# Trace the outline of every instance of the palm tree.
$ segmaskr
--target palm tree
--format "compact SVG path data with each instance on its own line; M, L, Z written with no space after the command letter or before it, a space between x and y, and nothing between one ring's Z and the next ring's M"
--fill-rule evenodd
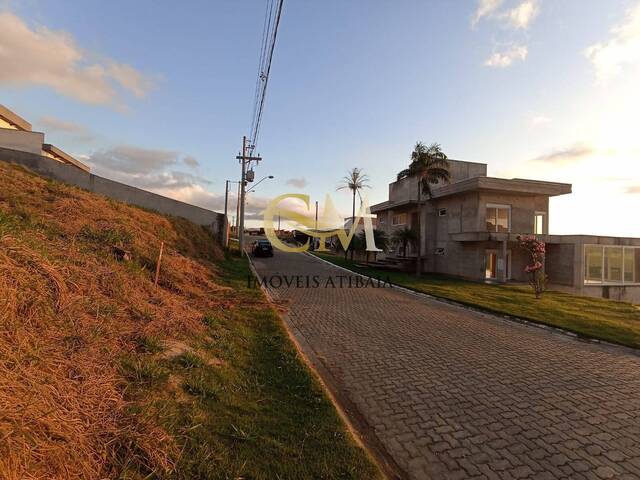
M375 246L383 251L386 251L389 241L385 231L376 229L373 230L373 235ZM365 262L368 263L369 259L369 251L366 250L367 245L366 238L366 231L361 231L357 238L356 246L355 250L365 253ZM377 258L377 252L374 252L374 262Z
M397 230L392 234L391 239L392 244L399 244L402 246L403 256L405 258L408 244L415 245L417 239L417 235L415 230L405 227L405 228Z
M355 167L349 171L347 175L343 177L340 184L336 190L348 189L352 191L352 227L355 227L355 202L356 192L360 197L360 191L364 188L371 188L368 184L370 178L359 168ZM345 260L348 252L345 249ZM353 250L351 256L353 261Z
M411 154L411 161L408 168L398 173L397 178L399 180L411 177L418 177L418 195L417 200L418 214L417 229L418 242L416 268L416 275L421 274L421 261L422 257L421 246L421 233L420 226L421 204L421 194L424 194L429 201L432 197L431 185L441 182L450 182L449 163L446 155L442 150L440 144L433 143L428 147L421 142L417 142Z

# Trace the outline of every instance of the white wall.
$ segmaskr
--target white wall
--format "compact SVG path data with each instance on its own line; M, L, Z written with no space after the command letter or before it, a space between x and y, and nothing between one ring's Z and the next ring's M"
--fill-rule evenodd
M11 129L0 128L0 147L34 154L41 155L42 149L42 145L44 141L44 133L36 132L28 132Z

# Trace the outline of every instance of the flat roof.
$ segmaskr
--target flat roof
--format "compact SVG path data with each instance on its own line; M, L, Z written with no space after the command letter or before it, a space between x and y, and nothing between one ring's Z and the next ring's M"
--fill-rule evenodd
M433 188L433 198L441 198L447 196L474 191L493 191L516 194L527 195L543 195L554 196L572 193L572 184L522 179L506 179L491 177L473 177L458 182Z
M24 119L15 113L4 106L5 105L0 104L0 117L7 121L7 122L16 126L20 129L26 131L32 131L32 125Z
M68 163L73 165L87 172L90 172L90 167L79 161L70 155L58 148L53 145L49 144L43 144L42 149L56 156L61 158Z
M385 201L371 206L370 209L371 213L379 212L387 209L404 206L415 204L417 204L417 199L409 199L396 202Z

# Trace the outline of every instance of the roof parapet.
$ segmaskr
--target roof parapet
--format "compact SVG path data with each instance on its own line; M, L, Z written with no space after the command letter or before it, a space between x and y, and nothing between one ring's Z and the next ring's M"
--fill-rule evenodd
M32 130L32 125L24 119L0 103L0 117L8 123L15 126L19 130L31 132Z
M438 198L476 190L497 191L515 194L528 195L539 195L556 196L572 193L572 184L522 179L507 179L491 177L476 177L445 185L433 188L433 197Z
M86 172L90 172L90 167L79 161L70 155L58 148L53 145L49 144L43 144L42 147L43 151L61 159L66 163L70 164Z

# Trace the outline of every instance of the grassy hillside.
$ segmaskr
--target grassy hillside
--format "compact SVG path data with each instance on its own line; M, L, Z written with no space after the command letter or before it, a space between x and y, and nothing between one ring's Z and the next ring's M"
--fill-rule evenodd
M207 230L180 219L172 219L45 179L21 168L0 162L0 478L373 478L379 475L365 453L352 442L337 414L289 342L279 320L258 291L245 289L247 268L242 260L226 258ZM166 242L157 289L153 283L160 242Z

